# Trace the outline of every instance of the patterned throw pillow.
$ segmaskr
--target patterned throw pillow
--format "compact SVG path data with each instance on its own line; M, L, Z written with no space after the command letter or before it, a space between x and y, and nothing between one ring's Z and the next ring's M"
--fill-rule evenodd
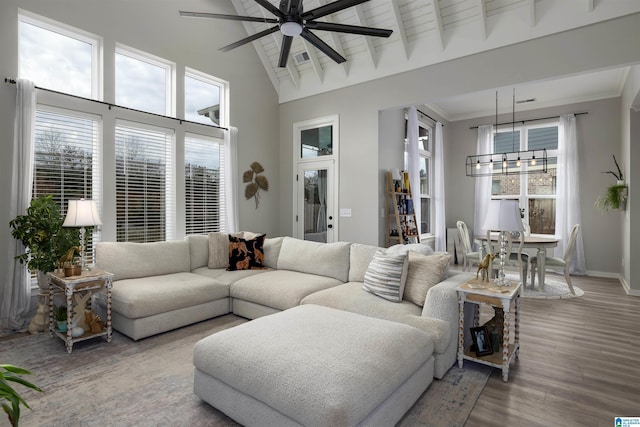
M407 278L404 295L404 299L413 303L419 306L424 306L425 301L428 290L443 280L449 265L451 257L448 253L435 253L432 255L424 255L412 252L409 252L409 263Z
M376 252L365 273L363 289L385 299L395 302L401 302L403 297L408 268L408 259L407 254L389 254L383 249L376 250Z
M264 256L263 247L266 234L262 234L252 238L239 237L235 235L229 235L229 265L227 268L228 271L255 269L264 269L268 268L264 264Z

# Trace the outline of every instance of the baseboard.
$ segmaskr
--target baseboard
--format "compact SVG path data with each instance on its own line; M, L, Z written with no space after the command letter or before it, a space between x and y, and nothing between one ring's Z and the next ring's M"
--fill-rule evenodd
M627 295L634 296L640 296L640 290L636 289L631 289L629 284L620 274L619 279Z
M605 278L620 279L621 277L619 273L605 272L588 270L586 272L586 276Z

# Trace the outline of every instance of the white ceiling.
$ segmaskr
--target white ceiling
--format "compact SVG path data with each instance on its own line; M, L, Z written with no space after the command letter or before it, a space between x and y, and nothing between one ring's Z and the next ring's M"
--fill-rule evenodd
M277 67L282 36L279 32L263 37L252 43L279 95L280 103L423 67L441 62L630 14L640 12L640 0L371 0L321 19L337 23L392 29L394 33L388 38L369 37L320 31L313 32L347 59L344 64L337 64L297 36L292 44L291 55L307 52L311 60L298 66L290 55L286 69ZM618 96L627 71L619 69L551 81L533 83L516 88L517 99L536 98L536 102L515 106L519 110ZM495 90L433 102L428 105L451 121L494 114L495 110ZM230 0L239 16L272 17L271 13L252 0ZM239 22L250 35L263 30L274 24ZM500 92L500 104L511 110L511 88L502 88ZM305 12L334 0L304 0L303 4ZM217 40L221 47L238 39ZM199 11L220 13L213 1L211 10ZM280 0L268 0L277 7ZM237 49L248 49L248 44Z

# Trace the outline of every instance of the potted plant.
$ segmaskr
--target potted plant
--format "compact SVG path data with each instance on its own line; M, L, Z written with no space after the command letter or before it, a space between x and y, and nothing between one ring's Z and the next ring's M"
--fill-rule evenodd
M33 198L25 215L19 215L10 222L12 236L22 242L26 249L24 253L16 256L17 260L26 265L30 270L39 272L39 286L46 288L46 282L43 275L54 270L58 267L59 258L67 252L72 246L79 246L79 237L76 229L62 228L64 220L59 206L50 195Z
M61 306L54 306L54 317L57 323L57 327L60 332L67 332L67 307L63 305Z
M27 375L32 373L28 370L9 364L0 364L0 400L3 410L7 415L12 426L17 427L19 423L20 413L20 406L21 404L27 408L29 407L25 400L19 394L8 382L14 382L42 393L42 391L39 387L23 379L20 375Z
M613 154L613 158L617 171L615 172L610 170L601 173L612 174L616 179L616 184L609 186L605 194L599 196L595 203L595 206L602 211L625 209L626 204L627 188L626 184L624 183L623 174L615 157Z

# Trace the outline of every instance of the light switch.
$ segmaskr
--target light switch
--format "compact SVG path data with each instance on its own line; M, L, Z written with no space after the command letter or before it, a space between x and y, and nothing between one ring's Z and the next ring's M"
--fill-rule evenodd
M351 217L352 215L352 210L349 208L341 208L340 211L340 216L343 217Z

